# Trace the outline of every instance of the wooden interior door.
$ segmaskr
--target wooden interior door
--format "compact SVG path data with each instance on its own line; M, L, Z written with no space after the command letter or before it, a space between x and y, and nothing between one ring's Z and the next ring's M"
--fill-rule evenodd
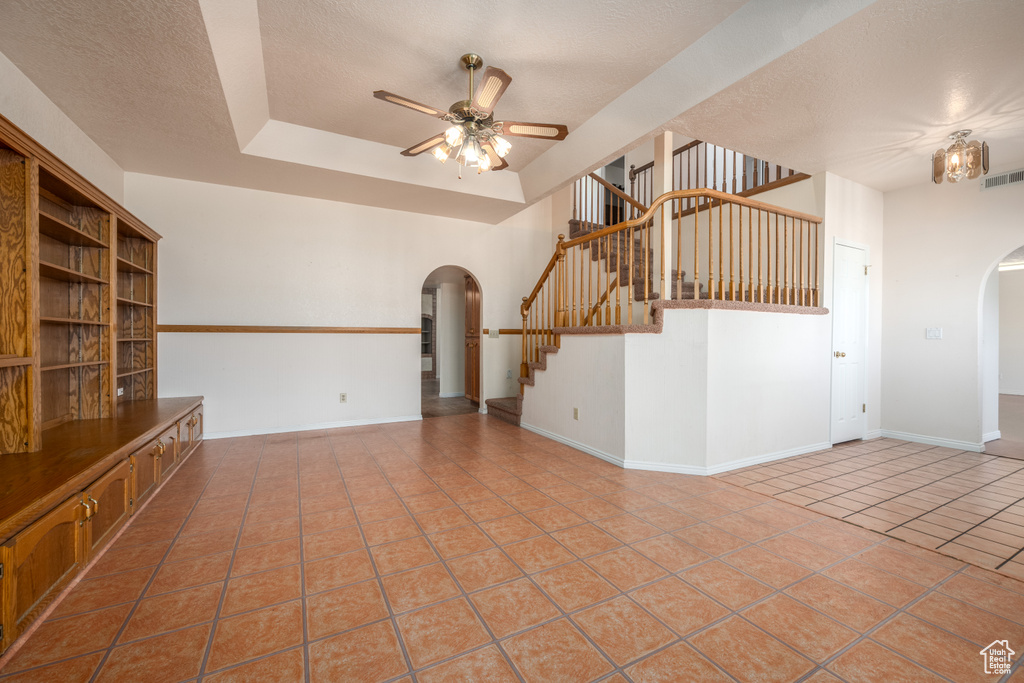
M465 397L471 401L479 403L480 399L480 353L481 331L481 297L479 288L472 276L466 275L465 280L465 371Z

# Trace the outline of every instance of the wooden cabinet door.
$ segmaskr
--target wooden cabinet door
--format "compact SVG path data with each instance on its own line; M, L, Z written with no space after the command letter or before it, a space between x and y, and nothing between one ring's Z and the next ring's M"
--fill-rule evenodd
M130 461L126 459L118 464L88 489L83 495L83 500L93 509L86 526L86 545L89 558L102 549L126 522L130 514L131 486L131 476Z
M170 428L158 437L155 443L155 448L158 453L158 459L160 472L159 481L164 481L176 467L180 460L179 437L179 426L176 424Z
M476 402L480 402L480 379L479 375L480 361L481 313L481 300L480 291L474 279L467 275L465 279L466 286L465 301L465 383L464 394L467 399Z
M187 428L188 437L186 443L184 432L182 435L182 439L184 447L182 451L183 456L191 452L199 443L203 437L203 407L199 406L182 425L183 430Z
M0 554L5 570L1 585L3 592L3 636L1 650L5 650L32 622L79 572L86 562L86 551L84 541L85 508L81 494L69 499L0 547Z
M139 509L148 497L152 494L159 482L161 474L160 451L157 442L152 442L137 451L131 456L132 484L132 494L130 505L132 512Z

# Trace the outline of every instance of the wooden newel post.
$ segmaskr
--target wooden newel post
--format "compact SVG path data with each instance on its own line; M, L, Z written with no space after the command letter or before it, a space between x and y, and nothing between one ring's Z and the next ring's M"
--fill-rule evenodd
M564 238L564 234L558 234L557 257L557 262L555 276L555 290L556 310L554 324L558 327L564 327L568 325L567 314L567 308L565 278L565 266L566 252L563 244Z
M528 377L529 373L529 369L528 364L529 360L528 351L528 314L526 307L527 297L522 298L523 303L521 306L521 313L523 321L522 338L522 360L520 368L520 376L524 378ZM519 388L520 393L523 393L525 385L520 383Z

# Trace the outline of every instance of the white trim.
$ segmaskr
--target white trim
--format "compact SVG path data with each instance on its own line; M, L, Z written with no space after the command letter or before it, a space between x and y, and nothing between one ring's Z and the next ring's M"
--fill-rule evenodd
M479 408L478 412L481 414L488 414L488 410L486 406L482 404Z
M247 430L241 430L229 432L208 432L204 434L204 439L216 439L305 431L310 431L343 427L361 426L399 422L418 421L423 420L422 415L410 415L393 417L364 419L344 421L336 421L305 425L293 426L281 426L267 429Z
M880 438L882 437L882 431L883 430L879 429L869 431L864 435L863 440L868 440Z
M1001 439L1001 430L996 430L982 435L982 440L984 444L990 441Z
M766 454L706 467L704 466L627 460L535 426L523 423L521 427L535 433L626 469L675 473L699 476L709 476L732 470L772 461L819 451L830 450L833 446L827 442L818 443Z
M584 452L621 467L625 467L624 462L622 458L591 447L573 440L534 426L524 423L520 423L521 427L542 436Z
M975 452L983 452L983 443L975 443L927 436L883 429L880 435L886 438L890 438L924 444Z
M463 397L465 396L464 392L447 392L445 393L439 393L439 398L450 398Z

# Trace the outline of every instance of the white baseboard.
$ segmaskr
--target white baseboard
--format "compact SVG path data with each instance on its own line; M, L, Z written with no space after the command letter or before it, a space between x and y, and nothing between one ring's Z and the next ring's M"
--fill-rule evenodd
M464 392L447 392L445 393L440 393L438 398L450 398L463 397L465 396Z
M422 420L422 415L403 416L343 421L337 421L295 426L282 426L265 429L249 430L242 430L227 432L208 432L203 435L205 439L216 439L260 435L339 428L344 427L362 426L398 422L417 421Z
M663 463L624 459L535 426L524 423L520 426L530 431L627 469L676 473L701 476L707 476L745 467L813 452L831 449L831 444L826 442L808 445L716 465L706 466Z
M1001 434L1000 430L995 430L995 431L983 434L982 440L985 444L990 441L997 440L1001 438Z
M521 427L537 434L558 442L622 467L624 467L624 460L620 457L604 452L568 438L525 423L520 423Z
M955 449L976 452L982 452L984 444L941 438L883 429L880 433L883 437Z
M877 430L872 430L865 433L862 440L868 440L880 438L882 437L882 429L875 429Z
M793 448L771 453L749 457L739 460L707 466L661 463L632 460L626 460L625 465L626 469L635 469L653 471L671 472L694 475L707 476L759 464L825 450L830 450L832 446L827 441Z

